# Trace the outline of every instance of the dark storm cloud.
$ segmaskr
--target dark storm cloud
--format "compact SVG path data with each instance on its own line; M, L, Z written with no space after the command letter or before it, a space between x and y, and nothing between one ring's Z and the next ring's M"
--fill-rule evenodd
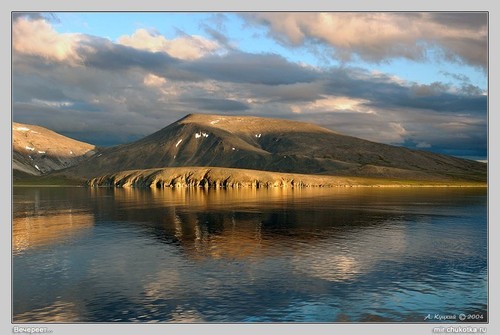
M193 81L213 80L236 83L247 83L271 85L290 84L302 82L310 82L318 78L318 73L314 70L302 67L294 63L289 62L284 58L275 54L252 54L233 51L221 56L217 55L211 55L190 61L176 59L163 52L154 52L142 50L113 43L108 40L100 38L89 38L78 48L78 53L86 66L115 71L133 68L141 68L172 80Z
M377 86L373 87L372 97L377 94L384 98L370 101L370 105L380 108L407 108L427 110L432 110L438 112L449 113L466 112L486 114L487 106L487 97L482 95L466 95L458 93L449 93L445 90L435 89L441 85L437 85L427 92L422 94L422 90L428 90L428 85L424 88L404 87L389 89L393 94L384 94L386 91Z
M151 52L137 49L113 43L107 39L90 37L80 45L78 52L83 61L85 66L98 68L108 70L125 70L134 67L142 68L146 70L158 72L164 72L168 66L178 63L180 61L162 52Z
M319 77L317 72L290 62L281 56L274 54L254 54L238 52L232 52L224 56L207 56L191 62L185 62L181 67L190 72L195 73L203 77L225 82L240 83L246 83L270 85L292 84L302 82L309 82L313 81Z
M442 25L448 27L452 29L479 30L485 27L488 21L488 12L433 12L431 13L427 13L424 15L428 15L430 21L438 22ZM418 14L420 18L424 14Z
M93 113L90 116L88 110L80 110L69 107L62 108L32 103L14 103L13 107L15 111L12 121L42 126L54 131L81 141L96 145L113 145L127 142L130 139L139 139L161 128L158 124L155 126L143 121L141 117L132 113Z
M487 106L487 96L463 96L446 93L433 96L419 97L396 97L392 99L394 106L408 107L422 109L430 109L441 112L455 113L460 112L474 112L483 114L486 110ZM379 102L378 105L382 107L386 106L387 104L383 102Z
M266 102L279 102L283 103L302 102L311 102L321 98L322 93L324 93L324 89L322 80L317 80L319 81L304 83L296 83L292 84L267 86L259 85L249 85L247 90L255 96L265 99Z
M204 98L182 98L181 101L189 104L198 110L219 111L223 112L232 111L242 111L250 109L248 105L238 101L234 100L226 99Z
M486 115L487 105L487 97L481 94L480 90L476 87L462 86L460 90L456 93L449 93L450 85L437 82L429 85L419 85L415 84L410 86L393 81L390 77L381 75L374 77L370 77L369 73L359 69L339 68L331 71L329 79L325 84L325 92L334 95L340 95L369 100L369 105L382 109L387 108L404 108L421 109L452 113L467 111Z
M35 76L27 77L26 76L22 77L14 76L13 79L13 85L12 96L14 101L28 101L34 97L41 100L63 100L68 99L61 88L56 86L48 85L44 78L36 77Z
M367 71L357 68L341 67L343 68L335 68L330 70L327 76L325 76L326 80L324 87L326 93L336 95L343 95L383 102L387 98L408 95L408 88L398 83L393 81L390 77L382 75L373 76Z

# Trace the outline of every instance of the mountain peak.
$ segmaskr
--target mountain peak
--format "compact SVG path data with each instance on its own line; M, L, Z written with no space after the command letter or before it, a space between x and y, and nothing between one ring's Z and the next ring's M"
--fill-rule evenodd
M195 124L199 126L222 129L234 133L236 132L241 134L245 133L249 134L253 134L277 132L281 133L292 132L305 132L328 133L336 133L330 130L311 123L301 122L292 120L255 116L241 116L209 114L189 114L176 122L183 124Z

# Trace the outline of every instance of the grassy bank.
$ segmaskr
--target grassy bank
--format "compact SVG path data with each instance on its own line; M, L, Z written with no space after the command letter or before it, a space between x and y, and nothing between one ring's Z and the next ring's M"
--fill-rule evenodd
M14 178L12 181L12 186L85 186L85 181L80 179L74 179L62 176L52 176L36 176L26 177L19 179Z

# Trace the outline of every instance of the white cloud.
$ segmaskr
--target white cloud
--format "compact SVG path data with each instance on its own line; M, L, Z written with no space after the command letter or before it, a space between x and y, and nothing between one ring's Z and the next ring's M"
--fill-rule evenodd
M65 107L69 107L73 106L73 103L68 101L52 101L37 99L32 99L32 102L36 104L50 107L59 108Z
M316 43L320 42L333 48L334 55L343 60L349 60L352 56L356 55L367 61L379 62L392 58L402 57L414 60L422 60L428 56L427 51L429 47L437 47L443 50L443 56L449 60L459 60L475 65L486 67L487 61L487 16L483 13L395 13L377 12L351 13L347 12L327 13L284 13L263 12L259 13L247 13L242 15L252 22L266 25L269 29L269 34L284 43L295 46L304 45L308 42Z
M302 112L302 111L301 107L297 105L292 104L291 103L290 108L292 112L292 113L297 114L301 114Z
M370 102L369 100L344 96L336 96L324 95L323 97L312 102L294 103L289 105L291 112L295 114L311 113L315 114L320 113L355 113L376 114L376 112L370 107L363 105Z
M408 133L407 131L401 123L395 122L390 122L389 124L392 129L394 132L394 133L399 135L402 136L406 135Z
M162 77L160 77L150 73L148 73L144 78L144 84L149 87L160 87L166 84L166 79Z
M29 55L38 56L51 61L65 61L76 65L82 61L77 51L79 44L85 39L84 35L78 34L59 34L49 23L44 20L32 20L22 17L14 22L12 30L12 43L13 49L17 52Z
M310 105L309 108L314 110L323 111L346 110L354 111L363 112L365 108L361 105L369 100L348 97L346 96L328 96L324 98L317 100Z
M213 53L219 50L220 46L217 42L206 39L200 36L182 36L169 40L161 35L152 33L144 29L138 29L131 35L123 35L118 40L119 44L139 49L155 52L165 52L172 56L180 59L191 60L199 58L207 54Z
M42 57L51 61L67 62L73 65L82 64L85 60L81 56L78 50L82 48L93 49L90 45L86 46L84 42L89 42L89 38L85 35L73 33L58 33L51 24L45 20L40 19L32 20L23 16L14 21L12 34L13 38L12 44L15 51L24 54ZM144 29L139 29L129 36L125 34L118 39L118 44L144 50L155 52L164 52L176 58L187 60L195 60L208 54L215 53L222 51L221 46L217 42L195 35L191 36L187 35L168 40L164 36L151 33Z

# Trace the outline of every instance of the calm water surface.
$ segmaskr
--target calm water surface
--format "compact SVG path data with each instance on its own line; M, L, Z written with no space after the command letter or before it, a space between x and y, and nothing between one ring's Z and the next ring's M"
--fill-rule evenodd
M149 190L15 187L13 191L13 322L366 322L423 322L426 314L478 314L487 317L487 189L384 189L274 190Z

